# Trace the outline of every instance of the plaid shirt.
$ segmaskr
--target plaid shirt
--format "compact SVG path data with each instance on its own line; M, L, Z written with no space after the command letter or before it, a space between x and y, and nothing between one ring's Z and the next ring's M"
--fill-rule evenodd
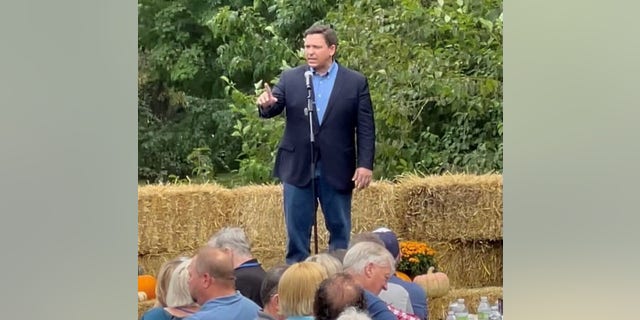
M398 320L421 320L420 318L412 314L407 313L389 304L387 306L390 311L395 315Z

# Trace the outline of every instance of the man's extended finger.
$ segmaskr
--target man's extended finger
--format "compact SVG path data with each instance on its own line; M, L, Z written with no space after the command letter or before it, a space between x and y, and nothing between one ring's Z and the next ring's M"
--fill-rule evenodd
M268 96L272 96L272 93L269 85L267 85L269 84L265 82L264 85L265 91L267 92Z

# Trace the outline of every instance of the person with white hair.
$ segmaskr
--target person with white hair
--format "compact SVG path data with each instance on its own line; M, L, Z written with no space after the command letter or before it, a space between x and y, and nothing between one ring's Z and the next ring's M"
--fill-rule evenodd
M372 320L372 318L370 318L366 312L360 311L353 307L349 307L342 312L337 319L338 320Z
M412 311L404 310L410 313L412 313L420 319L425 320L428 316L428 301L425 290L415 283L402 280L394 274L389 280L389 285L399 285L407 291L412 309ZM390 229L382 227L373 231L373 233L377 235L395 259L397 265L401 259L400 245L396 234Z
M166 299L167 307L164 309L172 316L171 319L182 319L187 317L199 310L199 305L192 299L189 289L189 275L188 268L192 260L193 259L187 259L180 264L173 272L169 282Z
M378 297L392 307L408 314L413 314L414 312L411 301L409 292L405 288L398 284L390 282L393 277L393 274L387 284L386 288L382 289L378 295ZM370 232L363 232L354 235L351 240L350 247L360 242L367 241L376 243L382 246L386 247L386 244L378 233Z
M243 229L236 227L225 227L213 235L208 242L209 247L226 249L231 251L236 280L235 287L244 296L252 300L262 308L263 304L260 294L262 283L265 277L266 272L256 258L254 258L251 252L251 245Z
M341 272L343 268L342 263L339 259L335 257L330 254L325 252L326 253L319 253L308 257L305 261L316 262L323 266L326 270L328 276Z
M387 287L387 281L395 271L395 261L391 255L385 247L373 242L363 241L352 246L345 255L343 262L344 271L352 275L355 281L364 289L365 297L367 304L367 310L373 320L396 320L396 316L388 308L385 302L378 297L378 294Z

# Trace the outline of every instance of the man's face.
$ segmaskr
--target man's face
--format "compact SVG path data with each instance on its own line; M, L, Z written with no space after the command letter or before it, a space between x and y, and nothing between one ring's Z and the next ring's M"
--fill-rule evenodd
M201 278L198 274L195 267L196 262L196 259L192 259L192 260L188 267L188 275L189 273L188 285L190 294L193 300L199 303L198 299L200 295L200 288Z
M387 285L388 281L392 275L392 271L390 266L380 266L372 263L366 266L367 270L368 282L368 290L377 296L383 289L387 291Z
M335 53L336 47L335 45L328 47L323 34L310 34L305 37L304 41L304 45L305 55L308 65L315 69L320 69L322 70L329 67L332 61L332 57Z

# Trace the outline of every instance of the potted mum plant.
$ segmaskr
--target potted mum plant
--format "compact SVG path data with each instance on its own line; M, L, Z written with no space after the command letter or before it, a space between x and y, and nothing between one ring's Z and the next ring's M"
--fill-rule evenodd
M404 273L408 278L412 279L416 276L426 274L430 267L438 268L434 256L436 251L423 242L411 241L400 241L401 259L397 266L397 271Z
M448 276L442 272L434 272L437 268L437 264L435 260L435 255L436 251L425 243L414 241L400 241L401 259L397 267L398 277L403 278L408 281L412 281L422 287L429 298L437 297L446 295L450 288Z

